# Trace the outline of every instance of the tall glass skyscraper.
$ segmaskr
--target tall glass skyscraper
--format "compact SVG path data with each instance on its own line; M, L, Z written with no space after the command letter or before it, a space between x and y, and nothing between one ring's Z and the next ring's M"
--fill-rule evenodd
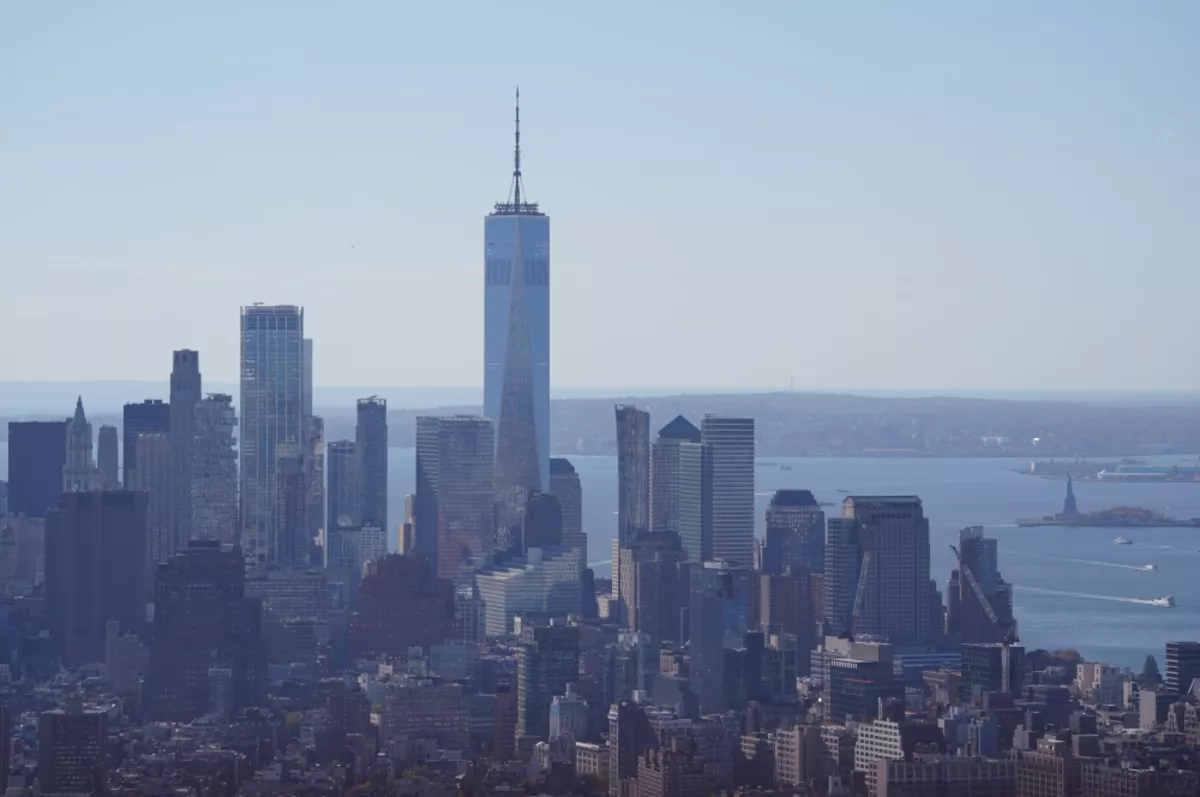
M550 351L549 218L524 198L520 160L519 108L518 104L512 183L507 201L496 204L485 220L485 376L484 414L496 424L496 499L500 503L502 524L524 511L524 498L534 490L545 491L549 483L549 365Z
M289 305L254 305L241 310L241 422L240 427L241 543L247 557L260 563L277 563L282 553L280 538L279 461L296 457L306 452L307 436L303 412L305 396L303 308Z

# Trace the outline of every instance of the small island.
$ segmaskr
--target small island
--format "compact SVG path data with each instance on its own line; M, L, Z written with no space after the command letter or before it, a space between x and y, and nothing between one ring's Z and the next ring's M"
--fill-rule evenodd
M1020 527L1056 526L1067 526L1101 528L1195 527L1200 527L1200 518L1178 519L1169 517L1145 508L1121 506L1090 513L1079 512L1073 490L1073 481L1068 473L1067 480L1067 490L1062 511L1057 514L1034 519L1017 519L1016 524Z

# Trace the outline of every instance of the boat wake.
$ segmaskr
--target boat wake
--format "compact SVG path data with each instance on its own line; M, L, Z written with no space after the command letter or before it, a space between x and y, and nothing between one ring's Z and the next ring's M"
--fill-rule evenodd
M1118 596L1083 593L1014 585L1016 590L1037 594L1092 600L1099 600L1149 606L1169 606L1162 598L1148 599Z
M1145 565L1125 564L1093 560L1087 560L1065 557L1037 554L1009 549L1009 553L1025 557L1056 561L1061 561L1082 564L1127 569L1142 572L1157 572L1157 567L1153 565Z

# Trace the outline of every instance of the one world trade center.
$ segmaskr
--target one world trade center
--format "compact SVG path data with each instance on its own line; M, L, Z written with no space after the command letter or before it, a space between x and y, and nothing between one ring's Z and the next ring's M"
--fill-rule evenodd
M518 90L513 174L507 201L497 204L485 220L485 346L484 413L496 426L495 490L500 513L499 524L501 531L518 522L530 491L545 490L549 480L549 362L550 352L549 219L535 203L526 200L522 181Z

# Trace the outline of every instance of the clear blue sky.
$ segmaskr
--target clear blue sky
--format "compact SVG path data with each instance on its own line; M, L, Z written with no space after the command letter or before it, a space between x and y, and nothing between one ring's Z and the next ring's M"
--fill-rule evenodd
M114 2L4 2L0 15L0 379L165 379L172 348L198 348L208 379L236 379L238 306L256 301L304 304L320 385L469 385L482 383L482 217L507 191L511 165L512 91L522 85L526 188L552 217L553 382L557 387L722 386L814 388L1199 388L1194 328L1200 259L1200 2L1178 2L704 3Z

